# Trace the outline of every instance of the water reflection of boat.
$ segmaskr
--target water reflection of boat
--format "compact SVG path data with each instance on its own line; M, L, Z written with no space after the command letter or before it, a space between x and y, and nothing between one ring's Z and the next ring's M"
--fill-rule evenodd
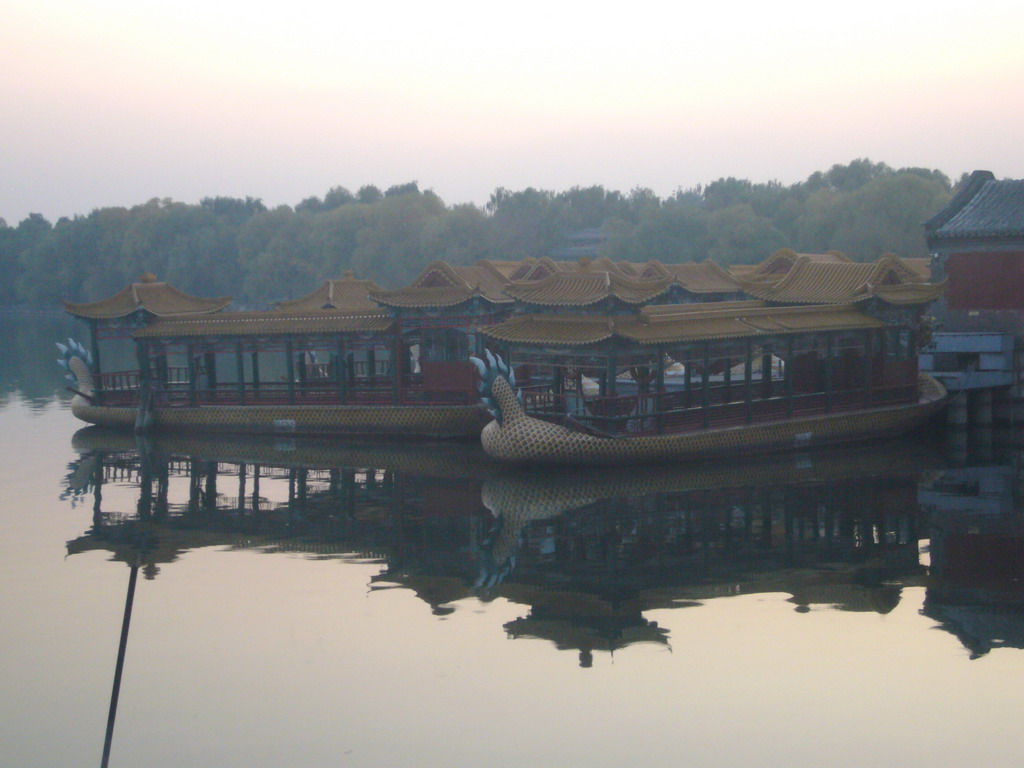
M94 495L92 529L68 545L70 553L102 548L127 563L139 563L148 577L191 548L214 545L377 561L383 568L372 580L371 590L410 589L437 614L452 613L463 598L502 598L531 607L525 615L504 625L510 637L545 639L580 654L581 664L593 663L593 654L642 642L667 643L667 633L644 615L649 609L692 606L720 596L764 592L787 592L799 611L819 604L841 609L888 612L900 601L901 585L923 583L917 544L924 528L915 501L921 471L938 466L938 458L919 443L852 449L826 454L773 456L738 463L537 474L495 467L474 448L446 445L428 451L291 442L287 445L170 437L136 443L126 436L84 429L75 439L83 458L68 476L80 496ZM111 482L138 488L138 499L131 510L114 510L101 490Z
M622 499L626 505L645 498L654 510L681 508L710 510L717 506L737 512L765 502L774 491L849 486L858 498L866 480L874 492L864 502L869 509L881 503L895 510L912 503L917 475L926 467L937 467L940 457L922 442L907 440L884 446L849 447L825 453L755 456L739 462L708 462L672 467L580 469L567 470L551 475L522 470L489 477L482 486L482 501L502 522L492 553L493 567L498 573L508 568L506 562L518 549L523 529L533 521L544 520L613 499ZM881 499L878 493L900 479Z
M539 638L578 653L581 664L593 664L596 655L639 643L668 644L668 632L648 617L650 610L691 607L719 597L782 592L799 612L820 608L887 613L900 603L903 586L928 586L925 611L978 655L999 646L1024 646L1024 587L1024 528L1016 500L1017 477L1012 466L945 469L941 457L920 440L812 454L764 456L741 462L535 473L494 465L474 446L444 444L432 446L334 445L305 440L230 441L180 435L137 441L127 435L86 429L74 437L82 458L69 471L67 496L92 502L93 527L68 545L69 553L104 550L150 577L190 549L213 545L380 563L370 590L408 589L440 616L457 612L460 600L501 598L530 608L503 628L511 638ZM104 493L112 483L135 489L137 497L126 509L123 493ZM919 563L919 546L931 540L932 575Z
M450 478L482 477L498 471L499 465L488 458L476 444L421 441L408 443L349 440L345 441L259 435L229 436L200 433L165 433L137 437L121 430L87 427L76 431L71 444L80 453L108 453L124 452L141 455L147 452L157 456L195 457L200 461L287 467L326 468L335 467L371 467L397 472Z

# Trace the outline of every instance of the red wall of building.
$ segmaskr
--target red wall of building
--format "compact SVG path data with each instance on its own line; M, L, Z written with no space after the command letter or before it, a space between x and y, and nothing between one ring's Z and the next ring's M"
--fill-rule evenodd
M949 308L955 310L1011 310L1024 309L1024 251L1000 253L953 253L946 260L946 273L949 280L946 297Z

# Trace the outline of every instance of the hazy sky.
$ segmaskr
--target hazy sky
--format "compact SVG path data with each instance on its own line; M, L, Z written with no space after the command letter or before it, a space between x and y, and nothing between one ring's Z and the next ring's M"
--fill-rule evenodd
M936 167L953 176L980 167L1008 177L1024 178L1024 43L1024 2L865 1L854 4L811 2L671 4L656 2L381 2L345 3L190 0L0 0L0 216L12 224L36 210L53 219L111 205L132 205L159 196L194 202L207 195L258 196L269 205L295 202L335 186L390 185L416 179L449 202L484 201L497 186L561 188L596 183L623 190L645 185L662 194L727 175L792 183L831 165L864 156L893 165Z

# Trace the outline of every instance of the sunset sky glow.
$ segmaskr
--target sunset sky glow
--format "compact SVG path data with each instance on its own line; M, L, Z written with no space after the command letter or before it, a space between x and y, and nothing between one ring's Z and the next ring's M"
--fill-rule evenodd
M1024 6L1017 2L868 2L842 7L806 2L669 5L642 0L628 4L525 2L497 7L468 2L331 5L301 0L286 3L15 0L4 4L0 34L0 96L5 106L0 132L0 216L12 224L34 211L52 218L164 196L192 203L208 195L256 196L269 205L290 204L334 186L389 185L416 179L451 203L484 201L497 186L559 188L597 183L620 190L646 185L661 194L728 175L789 183L859 156L902 166L936 167L951 175L984 167L1003 177L1024 177L1024 155L1018 146L1024 119Z

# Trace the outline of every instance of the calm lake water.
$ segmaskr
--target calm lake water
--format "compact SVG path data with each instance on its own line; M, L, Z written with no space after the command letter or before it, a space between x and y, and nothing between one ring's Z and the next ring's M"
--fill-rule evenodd
M593 472L521 472L493 465L471 444L363 444L170 437L147 440L81 428L68 410L52 342L69 334L65 321L41 318L26 322L0 318L0 682L0 766L100 766L128 596L132 608L109 756L110 766L619 766L646 763L698 766L1017 766L1024 751L1024 581L1021 454L980 441L966 453L932 432L894 445L687 466Z

